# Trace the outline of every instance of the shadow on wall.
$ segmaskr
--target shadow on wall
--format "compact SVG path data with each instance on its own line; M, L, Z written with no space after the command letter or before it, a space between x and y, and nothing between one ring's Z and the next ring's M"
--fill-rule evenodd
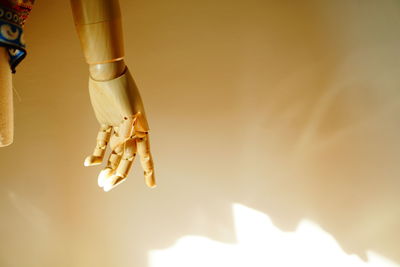
M363 3L341 1L330 5L319 5L315 2L268 4L257 1L216 4L209 2L182 7L178 10L167 6L141 6L150 9L154 8L170 19L153 26L158 28L149 39L159 41L156 49L169 51L156 65L164 82L159 99L170 99L168 103L159 103L160 125L174 129L156 144L164 153L158 154L160 168L161 186L170 188L171 205L159 219L177 232L188 234L199 234L219 240L232 242L231 217L226 213L232 202L241 203L268 214L276 225L286 231L293 231L301 219L310 219L334 236L345 251L350 254L354 253L366 260L366 250L373 250L400 263L399 236L399 168L398 115L400 111L398 87L399 83L398 27L399 7L390 1L378 7L371 1ZM164 231L149 239L148 248L153 247L161 237L165 237ZM161 86L148 79L153 89ZM178 54L184 60L177 62L173 60ZM172 205L176 208L173 215L169 216ZM176 234L171 236L165 240L176 240ZM168 193L161 198L170 198ZM183 24L178 30L174 26Z
M97 126L90 112L88 96L82 93L86 86L83 59L72 55L80 53L77 45L72 48L62 40L55 40L54 47L43 47L37 37L49 32L64 32L71 38L73 29L70 14L61 15L57 28L39 20L46 14L61 14L66 5L43 0L32 15L31 34L31 60L17 82L20 88L36 87L35 93L25 98L25 103L33 103L39 98L39 105L19 105L18 138L22 141L2 154L2 167L7 175L19 177L18 181L5 181L3 211L7 215L8 239L16 239L15 231L33 231L37 219L11 224L20 217L13 207L24 203L4 198L12 192L14 199L21 197L49 216L48 243L35 244L36 236L20 237L28 245L35 245L37 266L47 266L39 255L46 255L46 248L54 245L54 261L48 260L48 267L62 259L66 266L148 266L148 251L170 248L180 237L191 235L205 236L221 242L236 243L231 206L239 203L267 214L275 225L284 231L294 231L301 220L306 219L314 222L334 237L347 253L356 254L366 260L366 250L372 250L400 264L400 210L399 177L400 171L399 118L400 36L400 11L397 3L389 1L362 1L337 1L323 4L319 1L195 1L122 1L128 62L142 91L152 129L152 144L156 159L159 188L150 191L144 187L138 163L129 180L112 192L105 194L95 188L98 169L83 169L81 162L94 145ZM45 80L25 78L41 76L36 64L51 64L47 55L60 50L72 52L60 55L60 61L69 62ZM22 168L7 172L7 164L12 164L24 150L34 151L40 148L46 154L23 164ZM44 143L30 141L33 124L23 119L34 114L44 116L43 127L33 136ZM61 84L57 94L49 87L63 77L59 72L69 72L72 66L79 66L79 74ZM10 262L11 252L21 244L7 247L3 242L0 261ZM49 167L38 169L36 179L30 178L26 171L44 164ZM47 103L36 95L49 94L57 102ZM76 103L73 107L58 108L66 100ZM51 120L52 115L63 118L62 122ZM46 184L40 190L29 185Z
M286 231L293 231L301 219L310 219L334 236L345 251L357 255L366 260L366 250L373 250L400 263L399 238L399 168L398 115L400 111L398 90L399 58L396 48L399 44L398 26L399 8L389 1L378 7L371 1L363 3L340 1L334 4L322 5L315 2L269 4L256 1L219 4L204 2L188 6L175 2L179 9L158 4L141 5L142 9L156 9L154 17L165 15L166 20L152 26L157 29L149 38L156 51L168 51L155 65L163 85L152 82L150 76L145 78L155 91L161 86L159 101L169 98L168 103L157 102L160 118L154 132L163 133L162 141L156 142L158 153L162 198L168 203L158 221L168 224L148 239L147 247L155 248L154 244L176 239L176 234L198 234L229 242L235 241L228 211L232 202L241 203L268 214L276 225ZM173 129L166 137L162 127ZM174 229L166 235L165 228ZM174 61L177 55L182 60Z

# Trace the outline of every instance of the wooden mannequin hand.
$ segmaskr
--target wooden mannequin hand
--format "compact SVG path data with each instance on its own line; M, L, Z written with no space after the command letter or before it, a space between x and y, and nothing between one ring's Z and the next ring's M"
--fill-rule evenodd
M90 166L97 165L102 163L107 145L109 144L112 151L110 155L106 166L100 173L98 179L98 184L107 192L125 180L131 168L136 153L138 153L144 173L146 184L150 187L155 187L155 181L152 157L150 152L149 139L148 133L149 129L145 115L141 97L133 79L127 68L124 73L118 78L107 81L96 81L90 78L89 83L89 89L91 101L96 117L101 126L97 138L97 144L93 154L85 159L84 166Z

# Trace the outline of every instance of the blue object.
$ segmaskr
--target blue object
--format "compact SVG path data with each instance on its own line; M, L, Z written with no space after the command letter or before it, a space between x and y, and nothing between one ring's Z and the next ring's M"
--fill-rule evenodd
M9 60L10 67L12 72L15 73L15 69L18 64L24 59L26 55L25 44L23 38L23 28L18 24L20 21L20 17L15 13L9 10L0 7L0 46L8 48Z

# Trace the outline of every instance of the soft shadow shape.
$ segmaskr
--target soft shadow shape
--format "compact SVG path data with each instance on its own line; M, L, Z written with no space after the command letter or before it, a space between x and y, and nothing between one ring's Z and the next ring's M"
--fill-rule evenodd
M164 250L157 250L149 252L149 267L162 267L207 266L211 267L224 266L238 267L243 266L308 266L312 267L327 266L378 267L396 267L400 266L372 252L368 251L369 262L365 262L355 255L349 256L340 248L335 239L310 220L302 220L294 232L284 232L275 226L267 215L239 204L233 204L233 214L237 239L236 244L227 244L219 242L200 236L188 236L180 238L172 247Z

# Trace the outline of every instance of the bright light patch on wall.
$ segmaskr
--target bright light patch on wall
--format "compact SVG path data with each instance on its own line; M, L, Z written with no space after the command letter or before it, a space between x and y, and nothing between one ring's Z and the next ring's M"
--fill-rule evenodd
M203 237L197 236L187 236L180 239L171 248L163 250L154 250L149 253L150 267L219 267L223 266L232 267L264 267L268 266L279 267L305 266L310 267L335 267L340 266L363 267L400 267L400 265L396 264L373 252L368 252L368 262L363 261L357 255L348 255L342 250L333 237L321 229L318 225L306 220L302 221L295 232L284 232L275 226L267 215L238 204L233 204L233 210L237 240L237 244L226 244Z

